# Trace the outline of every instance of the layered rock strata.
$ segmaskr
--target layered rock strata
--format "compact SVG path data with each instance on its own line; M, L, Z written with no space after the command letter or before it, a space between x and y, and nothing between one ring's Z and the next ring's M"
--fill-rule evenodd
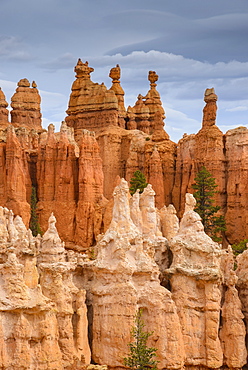
M16 127L26 127L32 129L41 130L41 117L40 106L41 100L35 81L32 82L32 87L30 87L30 82L25 78L18 81L18 86L15 93L11 99L11 108L12 106L11 115L11 123Z
M76 79L73 84L68 107L66 121L67 125L74 128L76 141L80 135L81 129L88 129L96 131L104 127L111 125L118 125L118 100L113 89L108 91L104 84L100 85L91 81L90 75L94 70L93 68L88 66L88 62L84 63L79 59L75 69L76 75Z

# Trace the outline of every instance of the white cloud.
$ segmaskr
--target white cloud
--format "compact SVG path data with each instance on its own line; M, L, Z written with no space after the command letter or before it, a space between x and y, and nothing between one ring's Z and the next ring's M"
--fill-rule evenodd
M247 111L248 110L248 106L237 106L233 108L226 109L226 111L231 112L243 111Z
M27 61L33 58L31 56L30 54L26 49L26 45L16 37L12 36L0 36L0 58L3 59L19 61Z

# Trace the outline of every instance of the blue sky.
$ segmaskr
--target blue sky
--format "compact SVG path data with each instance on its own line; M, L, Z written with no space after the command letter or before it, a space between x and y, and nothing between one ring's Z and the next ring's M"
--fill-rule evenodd
M166 112L165 129L176 143L184 133L195 133L200 129L204 104L203 97L205 89L214 87L219 98L218 105L217 124L223 132L236 126L248 126L248 0L219 0L204 2L197 0L153 0L128 0L122 1L114 0L0 0L0 84L9 102L15 90L17 82L22 78L36 81L42 97L42 110L44 127L53 122L58 130L60 122L64 119L72 83L74 79L74 67L78 58L88 62L95 70L91 75L94 82L105 83L108 88L112 85L108 74L110 69L118 63L122 70L121 84L125 92L125 105L134 105L138 94L145 95L150 86L147 77L149 70L154 70L159 74L158 89Z

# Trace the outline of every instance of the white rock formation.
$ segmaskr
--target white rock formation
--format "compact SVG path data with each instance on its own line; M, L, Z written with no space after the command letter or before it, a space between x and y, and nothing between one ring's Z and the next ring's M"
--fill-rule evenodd
M139 308L143 308L143 317L148 331L154 331L149 344L157 348L157 355L160 362L158 367L178 369L183 366L184 355L180 324L175 305L169 291L161 286L159 280L159 270L151 255L147 250L140 230L134 224L130 216L129 199L129 189L126 181L122 179L119 185L114 190L114 203L112 223L97 247L98 251L97 259L93 262L94 278L91 288L93 311L93 329L92 356L94 361L101 364L106 364L112 367L123 367L123 357L127 355L130 338L130 330L133 324L135 314ZM144 193L142 204L149 204L149 208L143 211L143 226L142 231L152 239L157 232L156 215L154 204L154 195L150 187L148 193ZM149 212L153 217L149 218Z

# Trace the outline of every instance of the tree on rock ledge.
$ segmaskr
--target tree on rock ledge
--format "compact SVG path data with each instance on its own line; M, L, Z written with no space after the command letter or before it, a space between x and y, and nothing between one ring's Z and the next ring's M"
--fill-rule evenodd
M144 175L141 171L138 170L134 172L133 176L130 181L130 192L132 196L139 188L139 192L142 193L144 189L145 188L146 188L148 184Z
M152 333L144 331L144 323L141 318L142 314L142 309L139 309L136 315L135 320L135 324L131 330L131 334L133 341L129 345L129 356L124 358L124 365L133 370L139 370L152 369L157 370L157 363L159 362L153 359L156 355L157 349L152 347L147 347L147 342L148 338L152 335Z
M37 236L38 234L42 235L42 231L41 231L36 210L37 202L36 189L33 185L32 187L31 198L30 206L31 212L30 222L29 226L32 232L32 233L33 236Z
M215 241L220 242L222 239L221 234L226 231L225 220L222 215L217 216L216 214L220 209L221 207L212 205L214 201L213 199L214 195L217 191L215 190L217 186L214 179L209 171L203 166L201 170L198 173L195 179L195 184L191 185L195 191L193 194L196 200L196 205L195 210L201 217L205 232Z

